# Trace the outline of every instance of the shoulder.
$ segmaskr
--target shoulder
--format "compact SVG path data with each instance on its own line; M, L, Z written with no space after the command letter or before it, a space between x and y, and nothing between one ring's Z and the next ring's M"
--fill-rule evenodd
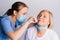
M10 21L9 17L7 15L3 15L1 19L1 22L8 21Z
M1 25L4 25L2 26L9 24L10 26L11 22L8 16L3 16L1 20Z
M30 33L30 35L34 34L34 33L36 30L35 26L28 28L27 31L28 36Z
M36 30L35 26L28 28L28 31L31 32Z
M57 32L56 31L52 29L48 29L48 34L51 35L49 36L53 38L53 37L57 38L58 36Z
M28 28L27 31L27 35L29 39L31 39L33 35L34 35L36 31L34 30L36 30L35 26Z
M48 32L51 34L57 34L57 32L56 31L52 29L48 29Z

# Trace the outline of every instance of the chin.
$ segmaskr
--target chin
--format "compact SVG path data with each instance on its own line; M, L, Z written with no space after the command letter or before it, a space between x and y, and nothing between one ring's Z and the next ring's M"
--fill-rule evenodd
M44 26L44 23L37 23L39 24L37 25Z

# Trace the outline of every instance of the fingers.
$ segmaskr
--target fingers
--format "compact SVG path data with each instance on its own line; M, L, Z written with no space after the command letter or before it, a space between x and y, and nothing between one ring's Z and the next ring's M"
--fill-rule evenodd
M29 17L28 22L31 23L36 23L37 21L37 19L33 17Z

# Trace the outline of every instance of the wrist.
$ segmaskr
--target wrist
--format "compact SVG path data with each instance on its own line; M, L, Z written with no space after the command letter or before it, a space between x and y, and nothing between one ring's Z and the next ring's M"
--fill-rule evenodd
M23 25L26 27L28 27L30 23L29 22L25 22Z

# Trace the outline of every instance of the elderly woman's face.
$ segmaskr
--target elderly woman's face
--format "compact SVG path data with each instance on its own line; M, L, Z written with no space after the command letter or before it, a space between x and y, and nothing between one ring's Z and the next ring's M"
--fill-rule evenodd
M38 19L38 23L40 26L44 26L49 25L49 13L47 12L42 12L37 19Z

